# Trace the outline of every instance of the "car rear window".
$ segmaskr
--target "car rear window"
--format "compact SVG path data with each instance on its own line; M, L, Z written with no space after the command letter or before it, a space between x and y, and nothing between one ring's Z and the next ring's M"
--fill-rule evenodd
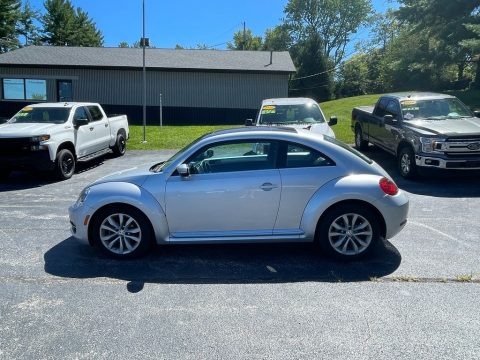
M350 152L369 164L372 164L373 162L372 160L363 154L352 147L342 142L328 136L324 136L324 140L328 142L332 143Z

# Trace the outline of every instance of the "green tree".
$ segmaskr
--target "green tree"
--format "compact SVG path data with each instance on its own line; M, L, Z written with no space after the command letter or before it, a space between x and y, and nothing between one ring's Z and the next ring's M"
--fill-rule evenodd
M322 53L332 59L335 65L339 64L345 57L345 49L350 40L351 35L357 32L359 27L366 24L372 11L371 0L289 0L285 8L284 12L286 16L285 22L295 43L299 43L308 39L315 33L321 39Z
M432 63L436 72L435 77L440 78L445 71L445 69L455 65L457 69L456 79L461 80L464 76L465 67L472 55L469 48L461 45L463 40L475 37L471 31L465 24L474 23L479 23L478 13L480 6L480 1L476 0L424 0L420 1L416 0L400 0L401 7L397 10L396 15L399 20L409 25L410 32L411 36L415 36L420 33L426 34L429 39L429 56L425 64Z
M277 26L272 29L267 29L265 33L263 46L262 47L263 50L272 51L287 51L292 45L292 39L289 32L287 27L284 24Z
M17 38L18 33L16 27L17 22L20 17L20 10L21 4L20 0L0 0L0 53L6 52L13 49L17 48L19 46L19 42Z
M26 46L31 44L36 45L40 45L41 41L39 33L40 30L38 26L34 23L40 19L40 15L38 11L31 7L29 1L26 1L21 11L19 19L17 24L17 31L19 35L24 37L24 45Z
M118 46L120 48L129 48L129 46L127 42L123 41L119 43Z
M295 96L305 96L320 101L328 100L332 98L333 90L333 71L334 65L322 51L322 42L320 38L317 34L312 34L311 36L295 45L291 50L297 70L295 77L290 83L290 95Z
M88 14L79 8L75 10L69 0L46 0L44 4L46 12L42 19L44 35L43 38L44 42L50 45L65 46L103 46L103 37L100 31L96 29L95 23L88 17Z
M250 29L246 29L246 31L240 30L234 33L233 38L233 42L227 42L227 48L231 50L261 50L262 46L262 36L254 36Z
M466 28L475 36L468 39L464 39L460 44L469 51L473 55L472 59L476 64L475 72L475 76L474 80L472 84L472 88L476 89L480 89L480 24L465 24Z

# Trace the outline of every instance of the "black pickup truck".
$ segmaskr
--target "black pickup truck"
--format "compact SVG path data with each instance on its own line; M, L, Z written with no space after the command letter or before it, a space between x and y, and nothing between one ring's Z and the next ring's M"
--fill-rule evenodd
M414 92L410 93L395 93L382 96L374 107L355 107L352 112L351 127L355 135L355 146L362 151L371 143L389 152L397 157L398 168L402 176L406 178L416 178L419 168L462 169L480 169L480 116L480 112L473 113L459 100L453 96L435 93Z

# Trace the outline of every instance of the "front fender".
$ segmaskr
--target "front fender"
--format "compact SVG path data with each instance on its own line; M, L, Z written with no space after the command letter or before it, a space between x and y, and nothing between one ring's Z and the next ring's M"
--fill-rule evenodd
M118 204L126 204L135 207L144 213L147 217L152 225L157 243L162 243L167 241L169 235L169 231L164 210L154 196L144 188L131 183L121 182L110 182L106 183L102 183L92 186L84 204L90 208L90 219L94 217L96 212L107 205ZM91 222L89 221L88 227Z
M313 240L315 238L315 234L318 222L322 215L332 206L338 203L346 201L360 201L368 203L375 208L375 203L386 195L381 190L379 186L379 182L382 177L377 175L359 174L343 177L332 180L321 187L316 192L309 201L304 211L300 225L304 232L306 238Z

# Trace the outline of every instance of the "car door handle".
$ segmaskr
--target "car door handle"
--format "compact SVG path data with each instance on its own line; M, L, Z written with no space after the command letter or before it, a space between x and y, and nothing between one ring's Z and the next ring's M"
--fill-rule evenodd
M105 123L105 127L108 127L108 123Z
M89 128L91 132L92 131L94 130L94 127L91 127Z
M262 190L266 191L270 191L278 187L278 186L268 182L267 183L263 183L260 187Z

